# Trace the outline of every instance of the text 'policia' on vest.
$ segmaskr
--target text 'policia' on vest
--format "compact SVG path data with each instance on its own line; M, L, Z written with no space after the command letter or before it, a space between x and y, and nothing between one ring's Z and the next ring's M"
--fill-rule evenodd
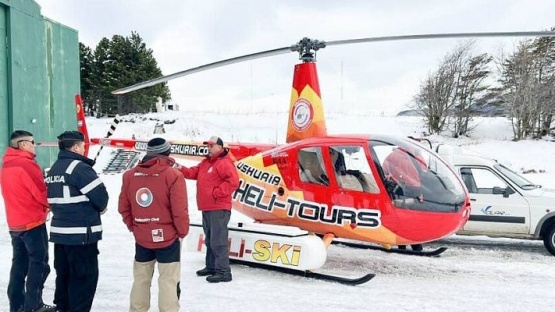
M81 137L73 137L69 134L82 135L75 131L63 133L68 134L59 140L60 150L57 160L50 169L46 178L48 202L53 213L50 230L50 241L58 244L69 245L81 245L94 243L102 239L102 228L100 216L106 211L109 196L104 185L93 168L94 161L78 153L67 150L64 146L76 141L81 141Z

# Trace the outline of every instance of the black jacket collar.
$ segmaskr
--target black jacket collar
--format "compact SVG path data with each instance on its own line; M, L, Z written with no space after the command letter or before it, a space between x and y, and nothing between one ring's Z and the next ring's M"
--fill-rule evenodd
M92 167L95 163L95 161L91 159L76 153L66 150L60 150L58 157L59 160L63 159L78 160L84 162Z

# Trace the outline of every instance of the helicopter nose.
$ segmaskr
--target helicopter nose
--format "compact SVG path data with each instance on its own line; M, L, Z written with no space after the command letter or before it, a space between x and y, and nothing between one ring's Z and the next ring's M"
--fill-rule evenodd
M388 228L397 235L397 240L405 244L416 243L424 243L440 239L453 234L462 228L468 219L470 210L470 204L466 203L459 211L450 213L442 212L419 211L395 208L395 213L390 215L390 219L386 216L382 221L384 226Z

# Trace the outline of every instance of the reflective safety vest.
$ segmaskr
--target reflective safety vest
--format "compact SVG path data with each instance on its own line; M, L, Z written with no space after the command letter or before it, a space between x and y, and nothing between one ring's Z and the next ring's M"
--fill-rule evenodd
M53 215L50 230L50 241L58 244L69 245L81 245L94 243L102 239L102 226L100 216L106 211L109 196L104 185L93 168L94 161L79 154L64 150L60 150L58 159L51 167L45 180L47 187L47 196Z

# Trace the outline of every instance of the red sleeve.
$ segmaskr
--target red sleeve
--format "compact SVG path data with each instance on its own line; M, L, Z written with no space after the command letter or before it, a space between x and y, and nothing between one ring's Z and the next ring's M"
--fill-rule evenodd
M45 209L45 211L49 209L49 205L47 199L47 191L42 172L39 166L34 162L32 167L27 167L23 171L26 176L22 178L31 182L26 184L34 200L41 204Z
M234 191L239 187L239 180L236 168L232 161L228 158L220 161L220 166L218 166L218 173L223 181L221 184L214 189L213 194L216 197L226 197L231 196Z
M198 176L199 168L203 161L196 166L189 168L187 168L183 166L181 166L179 170L183 174L184 178L189 179L196 180Z
M122 186L121 191L119 196L118 207L118 212L122 215L123 221L131 232L133 231L133 220L130 201L127 195L128 191L128 175L124 173L122 180Z
M171 211L173 218L173 223L178 233L179 238L184 238L188 234L189 230L189 215L188 210L187 191L185 182L177 172L173 181L173 182L170 186L170 197Z

